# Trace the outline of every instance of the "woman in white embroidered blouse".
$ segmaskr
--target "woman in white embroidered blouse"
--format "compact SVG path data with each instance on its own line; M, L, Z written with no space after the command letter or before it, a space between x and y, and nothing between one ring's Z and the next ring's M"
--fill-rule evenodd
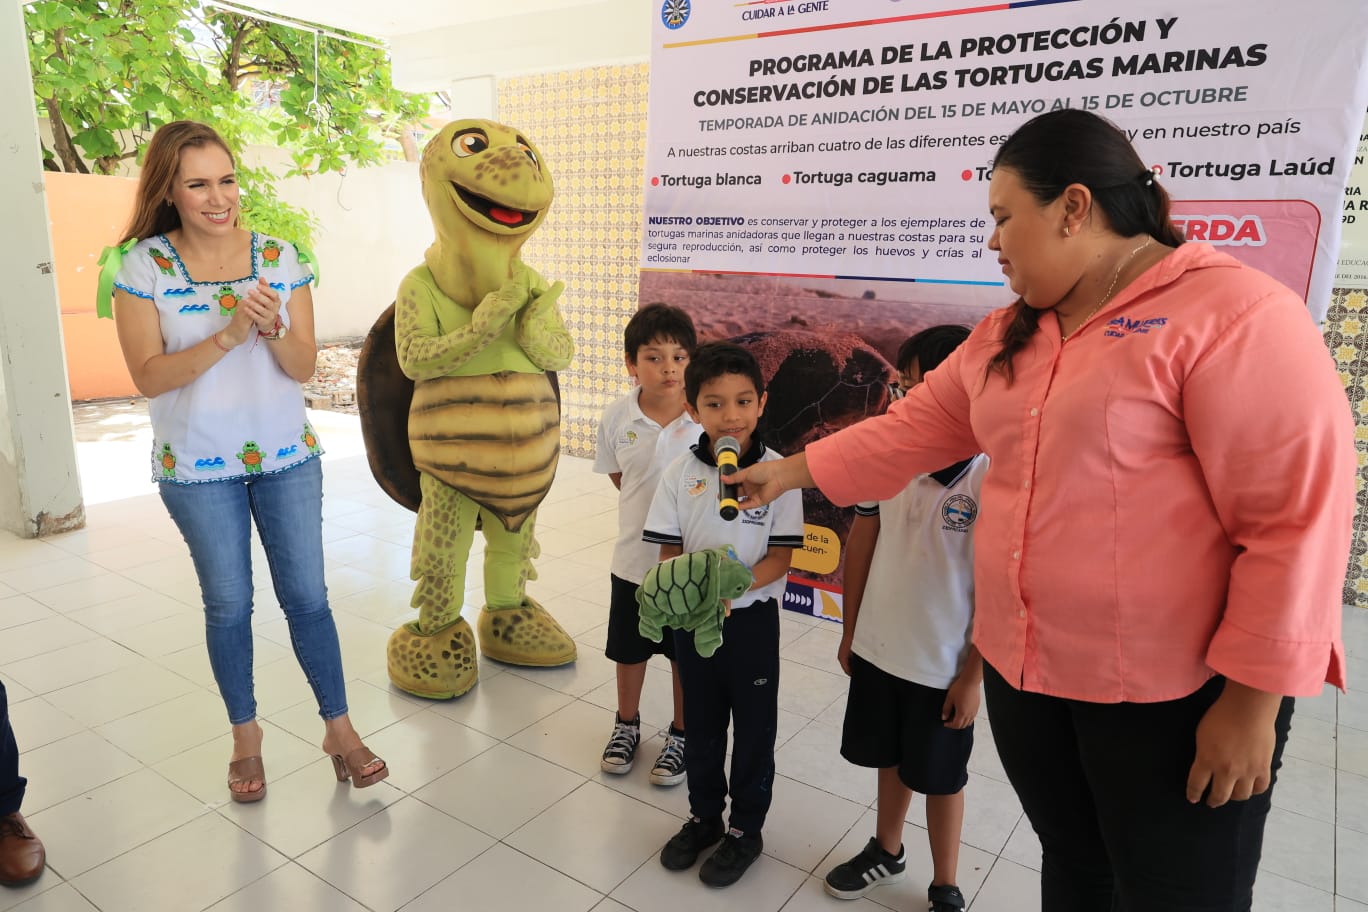
M322 749L332 757L337 778L363 788L387 777L386 763L365 748L349 719L337 632L326 595L321 534L321 445L307 421L300 384L312 375L316 360L309 257L291 243L241 229L234 156L220 136L205 124L182 121L161 126L149 144L138 187L135 213L124 236L112 289L119 340L133 381L148 400L155 435L151 469L167 508L188 544L204 598L208 656L231 723L234 742L227 782L233 801L252 802L265 796L266 783L253 687L251 523L255 521L299 664L314 692L325 727Z

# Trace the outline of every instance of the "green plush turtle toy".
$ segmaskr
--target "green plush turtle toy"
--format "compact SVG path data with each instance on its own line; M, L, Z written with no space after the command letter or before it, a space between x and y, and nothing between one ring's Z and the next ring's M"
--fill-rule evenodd
M683 554L657 564L647 572L637 594L639 609L639 633L654 642L663 640L663 627L694 631L697 654L705 658L711 657L722 643L722 626L727 612L725 601L742 595L751 587L754 577L749 567L739 559L733 547L729 545Z

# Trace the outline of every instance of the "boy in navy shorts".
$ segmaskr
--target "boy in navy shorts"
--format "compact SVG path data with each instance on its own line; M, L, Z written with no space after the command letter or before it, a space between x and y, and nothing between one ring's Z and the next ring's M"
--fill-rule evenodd
M673 786L685 778L683 699L670 635L659 645L639 635L636 591L646 572L658 561L658 548L642 540L642 528L662 470L695 442L700 428L687 411L684 392L684 371L697 338L691 318L679 308L653 303L637 311L624 330L625 364L638 386L606 408L599 422L594 471L608 475L620 492L618 515L619 532L611 564L611 595L606 654L616 665L618 704L613 731L601 759L601 770L616 775L630 772L641 737L639 709L649 658L659 652L671 660L674 696L673 719L649 778L656 785Z
M659 546L659 559L729 544L755 576L751 589L732 601L722 629L723 644L706 660L696 652L693 631L673 630L689 737L685 748L691 817L661 851L661 864L672 871L689 869L707 847L722 843L699 869L702 882L719 888L736 882L763 851L762 830L772 797L779 669L779 611L793 550L804 543L801 491L789 491L767 506L741 511L731 522L719 514L716 442L730 436L735 441L741 467L782 457L762 444L754 433L765 404L763 376L753 354L732 343L709 343L696 350L684 375L689 411L704 428L696 446L664 469L645 524L642 538ZM725 772L729 723L734 744L729 778ZM731 799L729 826L723 826L727 797Z
M982 660L970 640L973 612L973 533L987 457L979 455L915 479L890 501L860 505L848 539L844 583L844 631L837 658L851 679L840 753L853 764L878 769L876 834L858 855L830 871L825 879L826 892L841 899L858 899L876 886L902 880L906 865L901 837L914 790L926 795L926 816L934 870L928 896L930 912L957 912L966 906L956 882L967 770L982 677ZM929 328L907 340L898 352L899 385L904 392L917 384L969 336L967 327L946 325Z

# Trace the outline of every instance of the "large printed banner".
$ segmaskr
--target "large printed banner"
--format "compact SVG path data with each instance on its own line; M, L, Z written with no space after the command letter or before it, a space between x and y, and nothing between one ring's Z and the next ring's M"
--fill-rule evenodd
M993 254L988 251L987 185L996 148L1017 126L1038 113L1066 107L1096 111L1121 127L1170 193L1187 238L1210 242L1279 279L1306 299L1313 318L1323 318L1334 282L1348 179L1368 102L1368 8L1366 0L1132 0L1036 0L975 6L935 0L654 0L641 301L670 301L691 310L704 338L740 338L760 356L771 386L766 438L784 452L886 407L889 364L902 338L935 322L971 323L1013 299ZM791 587L806 610L839 617L840 548L850 515L810 496L808 548L794 560L814 588Z
M1204 0L1200 3L1086 0L1010 3L960 8L933 0L793 0L740 2L666 0L654 25L644 268L835 275L923 281L1000 283L1003 276L983 246L988 233L985 185L993 152L1007 134L1032 115L1062 106L1096 110L1124 128L1181 206L1189 237L1219 243L1290 284L1321 317L1334 273L1344 189L1368 97L1368 4L1358 0Z
M1368 289L1368 119L1365 119L1345 191L1343 222L1343 234L1339 254L1338 273L1335 288Z

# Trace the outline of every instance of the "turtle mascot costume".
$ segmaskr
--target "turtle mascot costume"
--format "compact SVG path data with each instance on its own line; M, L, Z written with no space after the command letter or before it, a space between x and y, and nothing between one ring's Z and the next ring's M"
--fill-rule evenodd
M419 696L442 700L466 693L477 681L475 635L461 614L466 588L466 568L477 527L485 537L483 582L485 603L477 620L479 647L489 658L518 665L553 666L575 661L576 645L557 622L524 591L538 550L533 534L536 511L552 483L559 455L559 407L552 373L567 367L574 347L556 306L563 284L548 284L519 258L520 248L543 221L553 197L552 178L537 149L515 129L480 119L449 123L425 145L420 168L422 191L437 235L423 262L402 280L396 302L377 322L363 348L358 392L369 461L379 483L395 500L418 511L410 566L418 618L396 629L388 642L388 674L396 687Z

